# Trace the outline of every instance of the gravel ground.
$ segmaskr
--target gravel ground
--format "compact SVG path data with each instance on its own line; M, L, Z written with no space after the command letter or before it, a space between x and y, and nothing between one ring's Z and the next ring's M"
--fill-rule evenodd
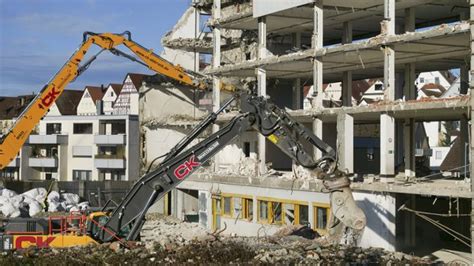
M388 252L382 249L373 248L365 249L340 245L336 246L322 246L313 241L296 235L261 237L236 237L212 234L196 224L183 223L169 217L149 216L142 232L142 242L135 243L135 247L129 249L122 247L117 243L96 245L66 249L29 249L20 251L0 253L0 265L138 265L169 264L173 263L186 264L285 264L381 265L431 264L431 262L417 257L397 252Z

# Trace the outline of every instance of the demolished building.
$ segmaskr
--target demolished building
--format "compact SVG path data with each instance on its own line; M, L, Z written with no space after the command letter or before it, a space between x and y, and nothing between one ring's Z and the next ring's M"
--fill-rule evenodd
M221 0L207 1L194 1L176 27L163 40L165 58L171 61L185 54L185 66L213 77L214 90L211 95L195 95L180 89L171 106L176 109L165 115L156 105L163 94L168 93L160 82L161 90L141 90L140 106L143 162L147 167L158 156L165 152L196 123L205 111L199 104L212 102L212 110L216 110L228 96L217 89L223 79L256 80L258 94L267 96L314 132L318 136L338 150L339 166L355 176L352 186L356 200L366 213L368 224L359 241L360 246L374 246L424 255L446 249L469 253L470 218L472 194L468 172L458 177L419 172L419 159L431 156L423 145L427 139L417 142L418 123L433 121L457 121L460 126L457 149L466 158L468 143L468 118L470 114L469 81L470 41L469 6L466 1L398 1L392 0L354 1L312 0L276 1L271 6L260 0L246 1ZM324 234L330 214L328 194L320 193L320 184L306 178L303 172L265 139L254 132L247 132L218 154L209 167L185 181L155 208L183 219L196 221L211 229L226 228L227 233L254 235L270 234L285 224L306 224ZM459 69L459 92L442 99L417 98L416 80L419 73ZM373 90L381 93L382 99L366 98L363 105L353 105L353 85L362 80L381 78ZM324 105L324 84L341 82L340 105ZM436 222L420 217L420 212L439 214ZM219 119L220 124L229 121L235 114L231 112ZM376 144L361 141L368 131ZM201 30L202 20L207 20L208 31ZM187 113L190 117L176 117L174 112ZM306 97L308 85L313 87L310 97ZM315 157L321 156L316 150Z

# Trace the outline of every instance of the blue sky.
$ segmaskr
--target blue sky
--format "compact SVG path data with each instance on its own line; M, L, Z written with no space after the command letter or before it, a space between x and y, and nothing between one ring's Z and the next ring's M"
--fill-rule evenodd
M104 32L122 32L126 30L132 31L132 38L137 42L148 48L153 48L158 54L162 49L160 39L166 32L170 30L190 4L191 0L44 0L40 1L32 0L0 0L0 95L5 96L28 94L39 91L62 66L81 43L83 31ZM124 75L128 72L151 73L144 67L123 58L118 58L105 52L75 81L67 87L80 90L86 85L96 85L122 82ZM90 50L89 55L98 52L96 48ZM123 47L122 51L129 51Z

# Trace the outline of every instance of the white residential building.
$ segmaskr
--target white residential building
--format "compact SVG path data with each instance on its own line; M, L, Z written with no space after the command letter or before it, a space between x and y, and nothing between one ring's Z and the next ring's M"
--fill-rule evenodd
M37 179L42 180L55 179L61 181L86 180L98 181L105 180L132 180L138 178L139 170L139 146L138 117L133 115L120 115L82 116L78 115L60 116L47 115L39 124L39 134L30 135L29 142L32 149L32 155L29 159L28 166L33 169L30 179Z

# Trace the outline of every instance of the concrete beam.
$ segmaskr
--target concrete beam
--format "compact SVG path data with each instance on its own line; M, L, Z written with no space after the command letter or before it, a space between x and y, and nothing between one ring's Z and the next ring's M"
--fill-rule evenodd
M340 114L337 118L337 147L338 157L340 165L340 169L345 170L350 174L354 173L354 137L354 122L353 117L347 114Z
M267 188L271 188L300 191L309 191L318 192L324 190L321 180L309 180L278 178L262 178L245 176L212 174L211 176L207 173L195 173L179 185L178 188L182 188L206 190L211 186L216 187L216 184L225 184L241 186L247 186ZM469 184L464 182L460 182L456 180L435 179L428 182L423 182L411 184L401 183L390 183L374 182L370 183L364 182L351 182L351 188L356 191L360 191L396 193L423 195L430 195L442 197L465 198L472 198L472 194L469 190Z
M210 69L206 71L207 74L224 75L235 75L236 71L251 70L257 67L270 66L300 61L307 61L324 56L326 60L339 57L343 54L349 54L354 53L361 56L355 62L348 65L339 66L333 69L326 68L324 73L338 73L345 71L361 69L379 68L382 66L381 62L372 60L368 62L364 60L362 65L360 59L364 59L364 51L368 52L377 50L385 46L393 46L405 50L405 45L409 46L421 41L428 39L434 39L441 40L453 36L468 36L469 25L466 21L461 23L452 25L444 25L420 32L397 35L382 35L360 42L336 46L314 48L309 49L299 52L278 56L268 56L264 59L244 62L222 66L217 69ZM468 50L459 48L443 54L411 55L402 61L397 60L397 63L409 63L417 61L426 61L449 57L463 56L468 54ZM313 40L315 38L313 33Z

